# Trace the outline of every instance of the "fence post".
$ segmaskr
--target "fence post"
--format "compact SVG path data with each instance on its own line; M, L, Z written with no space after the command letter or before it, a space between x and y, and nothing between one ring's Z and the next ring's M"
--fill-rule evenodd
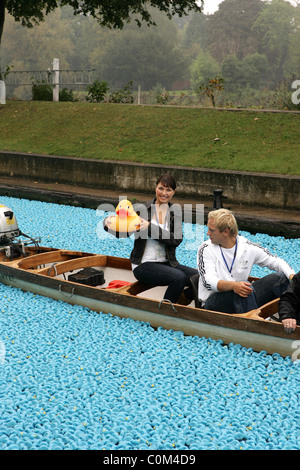
M0 104L6 104L6 89L5 82L2 80L0 80Z
M53 101L58 102L59 100L59 60L58 58L54 58L53 61L52 66L53 64L53 73L54 71L53 80Z

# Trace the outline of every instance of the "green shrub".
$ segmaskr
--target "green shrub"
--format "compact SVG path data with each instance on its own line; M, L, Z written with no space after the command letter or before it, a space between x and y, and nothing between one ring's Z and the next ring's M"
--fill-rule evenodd
M66 89L68 88L63 88L63 89L59 91L59 101L65 101L63 102L70 101L74 101L73 91L71 90Z
M100 102L104 100L106 94L109 89L107 82L95 80L92 85L87 86L88 95L86 98L87 101L92 102Z
M277 109L294 110L300 110L300 104L293 103L292 96L294 92L292 88L292 84L295 79L294 76L290 78L283 81L280 81L275 90L271 91L268 96L264 101L265 106L269 108Z
M32 100L35 101L53 101L53 89L52 85L45 83L36 83L38 84L33 84L32 89ZM73 92L72 90L68 90L67 88L62 88L64 89L59 90L59 101L74 101Z
M109 102L112 103L132 103L134 102L134 98L132 94L131 87L132 89L132 81L130 81L125 87L113 93L109 96Z
M32 100L35 101L52 101L53 99L53 93L52 86L48 84L42 82L42 83L33 84L32 89Z
M169 94L167 93L161 93L156 95L156 102L157 104L161 104L163 105L168 104L169 100Z

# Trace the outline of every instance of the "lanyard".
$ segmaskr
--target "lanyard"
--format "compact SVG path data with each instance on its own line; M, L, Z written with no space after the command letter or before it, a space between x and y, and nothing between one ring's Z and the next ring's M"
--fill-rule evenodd
M168 220L169 207L168 207L165 218L163 229L166 229L167 224ZM156 221L157 221L158 225L160 225L157 215L155 204L154 205L154 209Z
M230 272L228 273L231 273L233 268L234 263L236 258L237 248L238 242L236 237L236 241L234 254L232 263L230 268L229 268L226 260L223 253L221 246L220 247L221 253L226 266L228 271Z

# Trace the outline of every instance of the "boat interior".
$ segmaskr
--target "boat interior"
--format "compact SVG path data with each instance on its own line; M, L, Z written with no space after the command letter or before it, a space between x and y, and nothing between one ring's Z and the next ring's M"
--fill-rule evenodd
M85 253L85 252L56 249L46 248L40 248L38 254L33 247L26 247L26 255L21 255L13 259L8 260L2 252L0 262L7 264L18 269L29 271L41 275L83 284L95 287L101 289L108 289L112 292L128 295L139 296L145 298L159 301L163 301L166 286L159 286L153 287L148 285L144 285L137 281L132 273L131 264L128 259L106 255ZM261 320L278 321L278 299L257 310L254 310L245 314L236 314L234 315ZM178 300L178 305L187 305L183 297ZM189 303L188 307L195 307L195 301ZM250 282L256 278L249 278Z

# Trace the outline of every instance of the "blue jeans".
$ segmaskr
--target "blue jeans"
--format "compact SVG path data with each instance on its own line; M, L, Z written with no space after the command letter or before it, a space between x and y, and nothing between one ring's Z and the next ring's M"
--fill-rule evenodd
M157 286L168 286L165 293L164 298L171 301L171 302L176 304L183 290L185 295L188 299L193 300L193 294L190 279L192 275L197 274L197 270L183 265L178 264L176 267L172 267L168 262L146 262L141 264L134 269L133 273L137 280L152 287ZM183 288L187 287L187 289Z
M208 310L217 311L227 313L243 313L260 307L266 303L271 301L281 296L281 295L286 289L289 283L289 281L283 273L272 273L252 283L253 291L248 297L244 298L236 294L232 291L226 292L215 292L206 300L204 308Z

